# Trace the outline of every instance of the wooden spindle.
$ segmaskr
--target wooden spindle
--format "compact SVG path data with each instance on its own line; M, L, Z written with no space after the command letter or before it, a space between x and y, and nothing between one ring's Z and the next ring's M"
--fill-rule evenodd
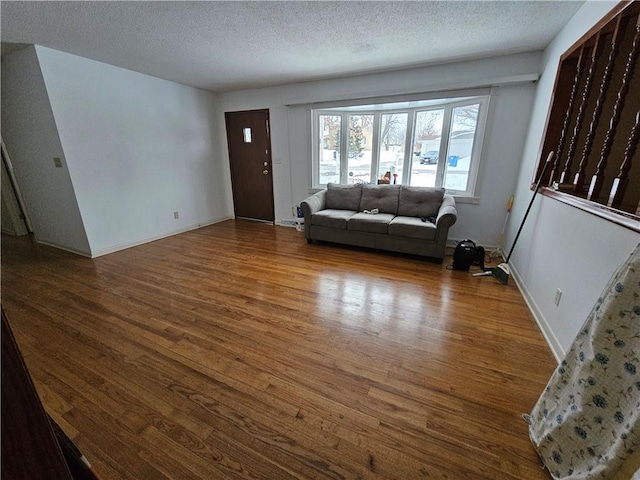
M580 103L576 117L572 137L567 151L565 164L559 178L559 184L565 184L571 176L571 170L575 151L579 135L581 130L587 102L590 94L592 82L594 77L597 57L598 45L600 41L600 31L597 36L590 57L590 64L583 89Z
M623 76L622 83L614 106L611 120L606 134L596 172L592 178L587 197L588 200L597 201L600 195L604 181L605 170L607 165L608 158L616 131L618 125L620 120L625 99L629 89L629 84L637 59L638 49L640 37L640 16L637 17L636 24L636 29L628 59Z
M598 96L583 149L578 168L573 180L574 190L575 194L584 192L584 186L586 178L586 170L588 159L589 158L598 126L602 110L613 72L614 66L618 51L618 37L621 30L620 25L621 17L618 17L614 31L611 40L611 47L601 82Z
M582 60L584 52L584 47L582 45L577 63L576 70L567 108L560 137L556 151L555 159L549 176L548 185L552 184L557 174L563 153L567 135L569 128L575 103L576 92L577 92L580 79Z
M638 143L640 139L640 111L637 111L635 119L635 123L631 130L631 132L624 155L624 158L617 176L614 180L608 201L607 206L614 208L619 208L623 201L629 181L628 175L632 165L632 160L637 150Z

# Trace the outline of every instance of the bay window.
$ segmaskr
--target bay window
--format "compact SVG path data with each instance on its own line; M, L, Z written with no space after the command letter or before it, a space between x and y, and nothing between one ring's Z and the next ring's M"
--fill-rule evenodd
M312 110L313 148L313 188L323 188L329 183L385 183L418 186L444 187L448 193L460 196L473 196L480 159L489 100L489 95L360 105L350 105Z

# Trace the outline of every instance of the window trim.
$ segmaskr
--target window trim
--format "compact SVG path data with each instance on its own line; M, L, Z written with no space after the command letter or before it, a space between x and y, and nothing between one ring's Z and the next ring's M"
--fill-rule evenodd
M321 115L335 115L341 117L340 174L341 181L348 177L348 162L347 157L348 141L344 141L349 132L348 121L349 115L374 115L371 155L371 181L379 177L379 154L381 119L384 114L408 113L405 141L405 150L403 184L409 185L413 168L413 150L417 113L444 108L443 128L441 133L440 154L436 174L436 185L443 185L447 166L448 153L450 146L451 115L456 107L479 104L478 116L475 130L468 174L467 187L465 191L447 189L447 192L466 203L478 203L477 190L477 182L483 157L483 143L488 130L488 120L491 98L494 93L493 89L485 88L466 91L432 93L418 96L389 97L338 102L325 102L312 105L310 110L311 138L311 191L317 191L326 188L327 183L321 183L320 172L320 148L319 119ZM400 107L384 109L383 105L391 103L430 101L442 100L429 105ZM350 108L369 105L373 108L349 110Z
M478 117L476 127L474 134L473 148L470 160L470 166L468 176L468 186L466 191L446 190L450 194L462 197L474 197L476 192L477 182L480 165L482 161L483 144L486 133L490 100L490 94L484 97L480 97L478 102L472 101L460 102L451 107L451 114L453 113L453 109L459 107L479 103ZM447 166L446 161L443 165ZM449 118L449 126L451 120ZM446 157L448 159L448 151Z

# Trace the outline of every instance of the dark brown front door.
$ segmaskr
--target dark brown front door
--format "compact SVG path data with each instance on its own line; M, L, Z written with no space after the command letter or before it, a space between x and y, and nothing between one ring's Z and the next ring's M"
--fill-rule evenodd
M272 164L269 128L269 110L257 110L259 111L225 112L234 205L236 218L245 218L273 222L274 217Z

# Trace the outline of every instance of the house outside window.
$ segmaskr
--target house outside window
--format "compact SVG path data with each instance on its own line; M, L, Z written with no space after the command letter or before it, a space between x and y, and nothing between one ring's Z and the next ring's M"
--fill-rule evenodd
M350 105L312 110L313 146L313 188L324 188L329 183L351 184L356 183L394 183L415 186L443 187L450 193L459 196L474 196L476 180L480 159L489 102L489 94L475 96L360 105Z

